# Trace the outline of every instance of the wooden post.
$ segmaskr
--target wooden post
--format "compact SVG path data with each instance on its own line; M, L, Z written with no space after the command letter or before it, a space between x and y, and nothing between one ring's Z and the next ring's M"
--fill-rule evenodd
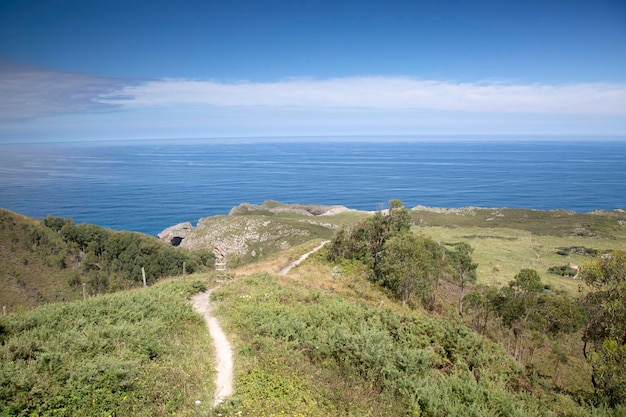
M145 268L143 266L141 269L143 282L143 286L146 287L147 287L146 276L145 272Z
M186 276L186 263L184 260L183 265L183 278L187 277Z
M7 313L7 308L5 304L2 309L3 313L3 315L6 315Z
M86 288L86 283L83 283L82 285L83 295L83 296L84 301L87 297Z

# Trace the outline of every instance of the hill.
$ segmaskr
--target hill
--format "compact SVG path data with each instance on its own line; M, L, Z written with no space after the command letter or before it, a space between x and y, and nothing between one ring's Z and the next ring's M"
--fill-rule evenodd
M41 220L32 219L0 208L0 300L0 304L10 312L26 310L45 303L75 300L84 296L133 288L142 285L142 266L145 270L147 283L151 283L163 277L181 274L184 262L188 273L213 265L213 252L199 251L193 252L172 247L153 237L138 233L113 231L89 224L75 225L72 220L49 216Z
M243 206L226 215L205 220L219 230L234 242L252 240L244 254L229 254L230 280L212 292L211 303L235 351L235 395L216 408L209 407L213 393L212 351L200 317L194 314L188 299L193 293L216 285L214 273L205 272L151 283L149 287L41 307L32 311L0 317L0 415L222 415L393 416L414 415L437 416L623 416L623 382L619 376L621 351L609 343L605 357L600 343L589 360L583 357L580 322L588 320L587 327L598 325L590 317L602 317L602 309L590 314L596 296L614 296L624 289L578 288L584 281L548 272L550 266L612 258L626 248L623 211L585 214L506 209L412 209L407 211L413 224L410 236L421 237L447 253L439 271L432 304L415 297L404 300L389 278L377 279L367 259L332 257L339 230L349 234L391 218L335 208L327 209L270 202L260 206ZM460 240L471 244L473 261L478 263L476 284L468 284L467 312L461 317L456 311L460 285L454 273ZM35 228L57 245L58 232L36 220L11 217L18 228ZM334 241L285 275L277 274L281 269L328 238ZM614 380L593 381L591 377L599 365ZM401 249L402 233L384 250ZM34 256L49 245L32 245L26 252ZM236 227L242 219L254 221L256 229ZM283 233L292 225L309 232ZM390 262L377 273L397 271ZM98 264L109 265L104 250ZM357 240L348 245L361 255ZM118 242L113 233L105 241ZM596 360L608 357L616 363ZM202 226L192 232L201 235ZM413 287L417 294L425 288ZM617 307L610 314L621 314Z

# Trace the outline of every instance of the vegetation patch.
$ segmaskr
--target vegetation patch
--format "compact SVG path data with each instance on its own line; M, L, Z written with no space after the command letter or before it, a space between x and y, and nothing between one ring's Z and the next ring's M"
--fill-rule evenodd
M579 270L574 268L570 265L564 265L562 266L552 266L548 268L548 272L552 274L570 278L575 276L578 274Z
M0 209L0 264L0 304L12 312L25 310L47 302L58 302L81 298L84 293L88 295L101 294L142 286L142 267L145 271L147 284L151 284L164 277L182 274L183 263L187 273L202 270L208 266L213 266L214 256L211 251L191 251L181 248L175 248L148 235L130 232L118 232L86 223L76 225L72 220L49 216L40 221Z
M562 414L533 396L535 389L519 367L498 344L492 343L463 325L448 320L432 318L409 310L377 306L294 284L290 286L279 282L277 277L264 274L241 279L213 293L216 312L236 341L236 399L219 410L227 415L341 415L364 416L368 415L487 416L492 415L547 416ZM585 415L575 404L566 402L566 407Z
M139 290L92 298L82 301L46 305L25 314L0 316L0 416L54 415L59 416L89 416L126 415L141 416L196 415L195 399L210 403L213 377L212 348L202 319L193 312L188 299L194 293L206 287L200 281L179 281L165 283L146 290Z
M559 247L555 249L558 255L564 256L568 256L572 254L584 255L589 256L596 256L600 253L597 249L580 246L571 246L569 247Z
M530 232L537 235L592 237L612 238L625 235L626 212L619 210L608 212L581 213L562 210L552 210L548 211L511 208L479 208L475 207L458 209L435 209L423 207L416 207L409 211L416 225L427 226L445 226L495 228L511 228Z

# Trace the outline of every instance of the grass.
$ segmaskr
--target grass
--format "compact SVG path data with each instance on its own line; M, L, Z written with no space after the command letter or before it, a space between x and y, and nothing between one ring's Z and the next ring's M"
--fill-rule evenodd
M508 228L528 231L536 235L565 236L596 237L618 238L622 239L626 237L626 211L621 211L581 213L562 210L536 210L509 208L478 208L444 209L414 208L411 212L411 216L417 225L426 226L447 226L493 228Z
M532 370L521 370L505 351L505 347L471 331L458 316L446 316L456 299L456 287L444 282L439 286L438 316L404 308L393 297L367 280L359 262L327 263L322 250L282 277L275 273L328 238L326 230L320 237L291 243L289 248L231 270L234 279L213 293L212 304L235 351L235 395L216 408L211 407L214 390L213 349L201 317L192 311L188 298L212 280L212 275L195 275L187 279L172 279L150 287L72 302L45 305L33 311L0 317L0 416L53 415L226 416L230 415L363 416L492 416L617 416L625 410L607 411L579 405L590 398L589 370L580 358L578 334L560 338L560 348L570 359L556 367L552 343L537 348ZM559 256L555 248L576 246L626 250L626 232L619 212L604 216L503 209L483 209L468 213L416 212L422 224L413 230L433 236L439 242L466 241L472 245L480 283L504 285L522 268L536 268L545 283L576 294L579 282L547 273L549 266L584 263L586 255ZM352 223L364 214L349 213L319 217L272 213L263 217L290 224L309 220L337 225ZM310 231L320 231L320 225L311 225ZM11 263L18 274L21 268Z
M466 328L463 324L405 309L356 274L332 278L329 273L331 266L314 257L302 265L295 274L282 277L265 273L243 276L213 293L214 312L220 319L235 349L235 396L215 411L213 415L242 415L371 416L388 415L469 416L509 415L513 416L590 415L590 411L577 405L569 396L543 389L544 380L540 377L537 383L529 380L498 344L493 343Z
M565 256L559 255L556 249L560 247L583 246L601 249L617 249L626 250L626 240L613 238L539 235L535 235L523 230L506 228L421 226L414 228L414 232L429 235L439 242L451 242L464 241L469 243L474 249L473 258L479 265L477 270L478 282L491 285L506 285L523 268L534 268L540 275L543 282L551 285L556 289L561 289L573 294L579 292L579 285L585 285L580 281L562 277L547 273L550 266L560 266L570 264L581 265L592 257L575 254Z
M104 416L111 415L160 416L173 415L192 416L201 415L206 408L194 405L196 398L209 405L212 401L213 361L212 346L202 319L193 312L188 300L191 294L205 287L200 281L174 280L143 290L135 290L112 295L98 296L82 301L46 305L28 313L0 317L0 416L27 416L31 415L52 416Z
M41 304L74 300L83 298L83 287L87 294L91 295L124 290L141 286L141 268L144 267L149 284L163 277L180 274L185 262L187 272L199 271L213 262L214 254L203 251L192 253L181 248L175 248L150 236L131 232L118 232L87 224L76 225L69 219L56 219L51 216L41 221L0 209L0 305L5 306L8 312L19 312L34 308ZM68 229L59 228L60 224L66 225Z

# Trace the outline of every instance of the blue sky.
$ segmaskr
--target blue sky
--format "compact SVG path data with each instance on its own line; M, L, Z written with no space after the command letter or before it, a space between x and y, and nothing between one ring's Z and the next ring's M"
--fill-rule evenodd
M148 139L260 136L509 134L626 135L626 4L623 0L571 1L325 1L116 1L0 0L0 142Z

